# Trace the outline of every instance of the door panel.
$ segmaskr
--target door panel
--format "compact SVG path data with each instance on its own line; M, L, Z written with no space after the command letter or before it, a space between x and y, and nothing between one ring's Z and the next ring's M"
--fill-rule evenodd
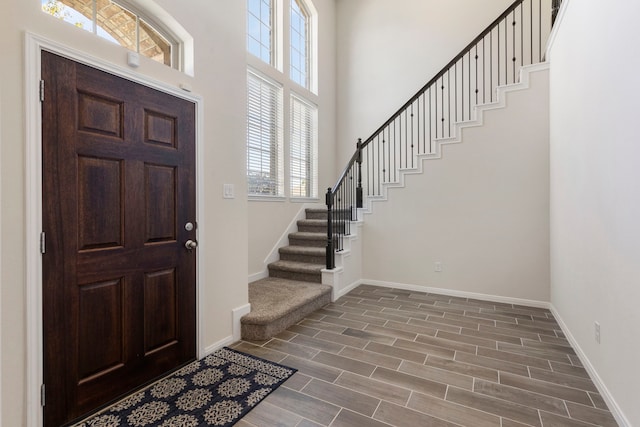
M195 238L195 231L186 231L183 224L195 221L195 106L191 103L49 53L42 53L42 72L46 90L43 106L43 224L47 237L47 252L43 256L44 373L47 390L45 425L56 426L70 421L195 358L195 252L183 247L186 240Z

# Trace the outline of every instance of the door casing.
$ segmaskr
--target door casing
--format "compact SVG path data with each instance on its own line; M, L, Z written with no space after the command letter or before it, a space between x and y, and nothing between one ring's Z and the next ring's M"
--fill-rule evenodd
M96 68L159 91L193 102L196 109L196 215L198 219L197 239L204 235L204 212L203 137L203 101L201 97L118 66L34 34L25 32L25 114L26 118L25 139L26 144L25 157L25 187L26 231L25 240L26 278L26 343L27 347L26 362L26 426L31 427L40 427L43 422L43 413L41 403L41 387L43 379L42 276L43 269L40 248L40 234L42 230L42 123L41 106L39 98L39 84L41 72L41 52L45 50L70 59L76 62ZM202 263L196 263L196 346L198 358L204 357L206 350L203 345L203 302L201 289L204 283ZM206 259L206 245L198 248L198 259Z

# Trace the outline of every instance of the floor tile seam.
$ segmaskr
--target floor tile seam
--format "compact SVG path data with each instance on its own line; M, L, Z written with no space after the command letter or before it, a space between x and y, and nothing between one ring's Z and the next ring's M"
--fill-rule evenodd
M550 332L554 332L559 329L559 326L555 327L547 327L540 325L535 325L523 323L518 323L514 324L511 325L513 325L521 327L533 328L535 329L542 330Z
M275 338L268 342L272 342L274 339L280 341L290 344L294 346L304 347L304 349L308 349L314 351L318 352L311 357L307 356L302 356L287 352L286 354L302 358L311 360L313 357L317 356L317 354L324 350L319 350L315 348L311 347L305 345L282 340ZM270 347L266 347L264 348L271 349Z
M261 403L265 402L280 409L281 410L300 418L302 419L295 425L299 425L302 421L307 420L313 422L317 424L321 424L319 422L311 420L308 418L302 415L292 411L287 408L280 406L274 402L265 400L270 396L267 396L263 401L259 402L256 406L256 407L260 405ZM295 392L300 393L299 391L290 388L283 385L282 387ZM255 426L258 427L264 427L262 426Z
M479 364L465 361L461 361L454 357L454 361L474 366L483 368L490 369L500 372L508 373L513 375L524 376L513 372L502 370L498 368L494 368ZM528 368L530 366L519 363L510 361L505 361L500 359L496 359L488 356L480 355L476 354L475 356L489 359L499 362L512 364L527 369L527 374L526 378L531 378L529 377ZM470 353L465 353L468 354Z
M363 391L357 390L352 389L336 383L341 376L346 372L348 372L352 375L356 375L360 377L370 379L370 380L379 382L405 390L409 392L409 396L404 404L405 406L409 401L409 399L413 390L380 379L368 377L363 375L358 374L354 372L348 371L342 371L338 376L331 384L348 389L349 390L357 392L371 398L376 399L387 402L397 404L389 400L384 399L380 397L374 396Z
M543 393L529 389L514 385L506 384L502 383L500 379L500 384L505 386L512 387L522 390L537 394L554 398L567 401L578 404L582 404L579 402L572 401L572 400ZM589 395L589 390L586 390L559 384L533 378L527 378L531 381L538 381L550 386L560 387L564 389L569 389L573 391L577 391L585 393ZM594 404L593 408L598 409ZM589 397L589 401L593 400Z
M522 332L533 335L545 335L551 337L558 337L555 334L555 330L547 330L540 328L531 327L527 325L507 324L505 325L500 324L494 328L510 330L511 331ZM509 325L513 325L510 328Z
M389 319L385 317L380 316L376 316L372 314L369 315L369 317L372 317L376 319L379 319L387 321L392 320L399 322L401 321L397 319ZM404 316L403 316L396 316L401 319L407 318L405 319L407 320L403 322L408 324L408 321L412 318ZM386 314L390 316L394 316L394 315L386 313L384 314ZM385 312L381 311L379 312L375 312L378 313L383 313Z
M380 367L385 368L382 366L371 363L362 361L348 356L340 355L335 355L349 360L373 366L374 368L369 376L372 375L376 368ZM310 361L321 364L327 366L331 368L337 369L342 371L346 371L354 374L358 374L358 373L334 366L326 364L326 363L315 360L313 358L308 360ZM333 353L329 353L327 354L331 354ZM313 357L315 358L317 355ZM388 369L390 368L386 368L384 369Z
M575 387L566 385L564 384L560 384L538 378L530 377L529 380L534 381L538 381L549 385L554 386L571 389L572 390L580 391L588 394L591 392L597 392L597 387L596 390L587 390L580 388ZM572 402L574 403L578 403L579 405L579 402ZM595 406L594 404L594 408L598 408Z
M437 367L424 364L427 362L420 364L408 360L402 359L402 362L396 371L407 374L407 371L401 371L400 368L404 362L411 363L422 366L439 371L444 374L453 374L454 376L458 376L472 379L472 388L475 381L476 377L469 375L451 371ZM417 377L432 381L439 382L430 378L421 377ZM450 383L443 383L449 387Z
M472 392L482 396L486 396L495 399L523 406L542 411L556 415L563 416L569 418L570 413L567 406L567 400L563 398L550 395L534 391L527 389L523 389L519 387L511 385L503 384L499 382L494 384L501 385L508 388L513 388L524 391L528 393L552 399L557 401L561 401L564 406L566 414L562 414L554 413L530 405L526 405L518 402L487 394L475 390L475 382L474 385L474 389ZM581 405L588 408L590 408L585 405Z
M495 320L471 316L454 314L450 313L445 313L444 319L455 320L461 322L487 326L495 326Z
M419 410L419 409L412 408L408 406L407 407L408 403L411 399L409 399L406 405L402 406L391 402L388 403L398 406L400 406L410 411L426 415L434 419L442 421L449 424L454 425L452 426L464 427L463 425L456 423L452 421L441 418L433 414ZM377 411L373 415L372 419L383 422L383 423L387 424L387 423L377 418L375 418ZM448 403L452 403L454 402L450 402ZM412 393L413 395L413 390Z
M480 331L476 331L481 334L482 333L499 336L501 339L490 338L486 338L482 336L477 336L480 338L491 340L498 342L510 343L507 339L515 340L516 339L520 340L520 344L522 342L522 338L521 337L517 337L496 333L486 332ZM460 335L476 337L473 335L464 332L468 328L462 328L461 332L460 330Z
M383 401L397 405L406 407L414 390L403 386L376 378L372 378L371 376L366 376L349 371L350 374L365 378L374 381L395 387L403 390L408 392L409 396L403 405L399 405L399 404L383 398L371 395L365 392L357 390L348 389L378 400ZM344 370L332 384L345 388L348 388L335 383L345 371Z
M494 325L487 325L489 326L493 326L495 327L497 321L502 321L507 323L511 323L515 325L517 325L518 324L514 321L515 322L509 322L510 318L504 315L505 319L493 319L488 317L474 316L472 315L475 314L484 314L486 315L488 313L475 313L473 312L468 314L465 312L466 313L462 316L471 319L479 319L483 320L492 321Z
M531 345L522 344L519 346L525 349L530 348L528 349L534 350L548 352L560 355L576 355L575 350L571 349L573 351L571 352L564 352L560 350L531 346ZM512 344L510 343L504 343L507 344ZM562 362L557 361L561 364ZM566 347L569 348L571 347Z
M436 320L427 318L426 322L437 323L435 324L459 328L460 330L463 328L471 329L473 330L474 328L466 326L454 325L456 324L442 322L438 322L436 318ZM479 326L480 326L478 323L476 330L480 331ZM485 325L483 326L487 326L489 325ZM443 320L445 319L444 317Z
M418 333L414 341L418 339L421 336L432 338L436 338L440 340L447 341L449 341L455 345L456 344L465 344L471 346L476 347L476 354L478 345L469 343L462 341L457 341L446 338L441 337L436 334L435 336L420 334ZM441 347L448 350L458 351L460 351L453 348L451 348L435 345L437 344L429 344L437 347ZM452 333L445 331L441 331L447 333ZM422 342L424 344L428 344L430 343ZM420 341L416 341L417 343L421 343ZM440 333L440 330L436 331ZM460 335L462 334L457 334ZM447 343L442 343L445 344Z
M328 317L332 317L330 316L323 316L323 318L319 319L312 319L310 320L315 320L319 322L326 323L330 325L342 327L347 328L351 328L358 329L357 327L353 326L348 326L342 325L339 323L332 323L324 320ZM352 322L363 323L365 322L360 322L347 319L343 319L341 320L346 320ZM340 318L336 318L334 319L338 319Z
M476 347L483 347L490 348L492 347L485 346L481 346L478 344L473 344L469 342L463 341L462 340L458 341L451 339L438 336L437 332L434 338L438 338L443 340L450 341L456 343L460 343L470 345ZM451 334L458 335L463 337L468 336L466 337L477 338L483 340L490 341L494 341L496 348L495 348L497 351L497 341L489 339L479 337L475 337L467 335L465 335L461 333L451 333L453 332L441 331L446 334ZM477 348L476 351L477 353Z
M452 385L448 385L447 393L448 395L448 389L452 388L468 392L483 397L513 405L514 405L540 412L538 408L507 400L477 392L472 390L472 391L467 390L456 387ZM502 415L495 413L489 412L485 410L463 404L449 399L445 399L447 402L458 405L462 407L470 409L476 411L482 412L486 414L501 418L505 418L526 425L523 421L519 421L504 415Z
M418 335L418 333L411 332L398 329L388 326L379 326L380 327L384 328L389 329L403 333L408 333ZM396 336L384 335L397 339L406 339L404 338L400 338ZM366 326L368 326L379 327L377 326L379 325L372 325L370 324ZM383 335L385 334L380 334Z
M543 361L546 361L549 367L548 371L551 371L551 367L550 360L535 356L530 355L506 351L506 350L499 349L495 351L497 351L501 352L508 353L511 355L519 356L528 357L536 359ZM509 361L506 362L515 363L523 366L532 367L537 367L535 366L529 365L517 362ZM491 358L495 360L504 361L504 360L489 356L485 355L480 355L478 356L484 357ZM539 368L542 369L544 368Z
M373 373L370 375L373 375L378 368L386 369L392 371L414 378L418 380L422 380L430 382L445 387L445 396L449 387L454 387L462 390L471 391L463 388L454 386L448 383L429 378L427 378L416 375L397 369L396 370L388 368L381 366L377 366ZM387 381L383 381L377 378L370 377L371 379L384 382L401 388L407 389L412 392L421 393L419 391L410 388L404 387L392 382ZM426 393L422 393L420 394L428 394ZM430 396L437 397L432 395Z
M593 381L589 375L588 371L584 373L586 376L583 375L569 374L565 372L556 371L553 367L553 365L551 365L551 373L555 374L568 375L572 377L577 379L584 380ZM566 365L575 368L577 368L577 366L570 365Z
M551 412L540 410L541 415L543 413L549 414L553 416L558 416L562 418L564 418L586 424L586 425L596 427L602 427L602 424L596 424L586 420L575 418L568 416L564 416L556 414L551 413ZM545 427L544 422L541 427Z
M370 416L351 408L346 407L313 395L303 391L304 389L297 392L311 398L331 405L340 408L339 414L342 409L346 409L359 414L367 417L372 418L380 404L383 399L374 396L368 395L362 392L348 388L332 382L328 382L317 378L313 378L319 381L333 385L340 388L353 392L367 396L378 401L378 403ZM291 389L287 387L290 391ZM335 416L333 421L335 420ZM327 424L330 425L331 423Z
M588 410L592 410L596 412L597 413L601 413L601 415L609 414L611 417L615 419L612 412L608 409L603 409L599 408L594 405L593 407L585 405L581 403L568 401L565 400L565 405L567 408L569 416L572 419L583 421L583 420L575 417L571 415L571 411L568 408L568 404L570 404L584 408ZM593 405L593 401L591 399L592 403ZM589 421L585 421L583 422L587 422Z
M416 311L405 310L399 309L401 308L396 309L392 309L385 306L381 312L382 313L393 314L395 313L387 313L389 312L384 310L392 310L398 312L408 313L410 315L406 316L398 315L401 317L407 317L411 319L426 320L426 317L430 314L424 313L425 318L424 319L420 317L411 316L410 313L411 313L422 316L423 315Z
M320 338L313 338L321 341L325 341L326 343L339 345L341 346L340 350L336 353L325 348L318 348L310 346L306 344L302 344L295 342L290 341L292 340L286 341L292 343L290 344L294 344L306 347L316 350L323 351L333 354L339 354L339 352L343 351L346 346L346 345L339 343L334 343L330 341L324 340ZM294 340L295 337L290 338ZM314 337L310 337L308 338L312 338Z
M450 386L447 384L447 389L443 398L435 397L437 396L428 395L427 396L434 399L441 400L444 402L474 411L481 412L490 416L498 418L501 420L502 416L468 406L455 402L446 399L447 394ZM410 410L424 414L436 419L446 422L456 426L465 427L464 425L460 424L448 419L442 418L433 414L413 407L409 407L408 404L413 396L414 393L419 394L426 395L417 391L412 391L411 395L405 407Z
M566 379L573 379L581 381L589 382L595 386L596 390L584 390L590 392L599 392L593 381L590 377L576 376L576 375L559 372L551 370L552 371L547 371L541 368L532 367L530 368L541 370L552 374L561 378L568 377L572 377ZM531 379L543 381L552 382L543 379L534 377L530 372ZM561 385L563 384L558 384Z
M262 345L256 347L259 347L269 351L279 353L285 356L280 359L280 360L275 363L280 363L289 356L301 357L302 356L297 356L293 354L279 350L274 349L269 347L266 347L263 345ZM264 357L260 356L256 356L268 360L270 360ZM271 341L273 340L269 340L266 344Z
M449 372L457 374L469 376L475 379L482 380L494 383L498 383L499 382L490 379L474 376L475 375L462 374L456 371L438 367L431 365L426 365L430 357L435 357L440 358L439 356L431 355L427 355L427 359L424 363L425 366L429 366ZM451 358L452 361L462 365L467 365L471 368L478 368L496 372L496 374L499 374L500 370L495 368L485 367L487 366L476 365L471 363L459 361Z

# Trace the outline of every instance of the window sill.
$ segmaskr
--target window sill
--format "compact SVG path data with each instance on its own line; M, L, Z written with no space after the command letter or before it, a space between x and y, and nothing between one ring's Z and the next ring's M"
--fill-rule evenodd
M287 198L283 196L253 195L249 195L248 197L248 201L251 202L286 202Z
M290 200L290 202L295 203L320 203L320 198L313 198L295 197L291 197Z

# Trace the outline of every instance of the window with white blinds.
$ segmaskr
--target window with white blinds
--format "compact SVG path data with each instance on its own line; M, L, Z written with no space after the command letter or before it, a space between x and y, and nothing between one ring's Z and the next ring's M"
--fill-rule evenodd
M297 96L292 95L290 105L290 153L289 157L290 169L290 197L317 198L317 159L316 126L317 108Z
M245 0L247 4L247 42L248 96L247 119L247 175L249 199L265 201L271 198L286 199L301 203L318 198L318 109L319 99L317 91L316 66L318 13L311 0Z
M249 70L247 88L247 166L248 194L254 196L284 196L284 165L282 143L282 87L260 76Z

